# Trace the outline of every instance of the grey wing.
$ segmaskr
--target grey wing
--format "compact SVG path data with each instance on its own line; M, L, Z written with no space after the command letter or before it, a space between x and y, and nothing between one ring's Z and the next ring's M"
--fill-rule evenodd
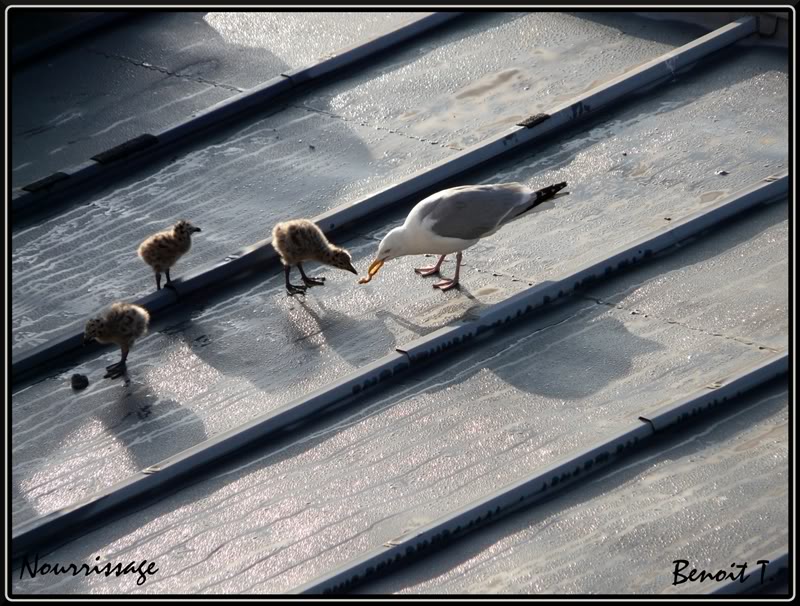
M470 240L478 239L494 232L508 220L514 217L517 209L521 210L530 197L531 190L518 183L510 183L481 186L465 186L445 190L425 201L420 209L420 219L435 233L441 236Z

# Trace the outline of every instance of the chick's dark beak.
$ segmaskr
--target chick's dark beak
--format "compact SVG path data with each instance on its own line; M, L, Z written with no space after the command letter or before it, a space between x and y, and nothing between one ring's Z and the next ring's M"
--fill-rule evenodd
M197 227L195 227L193 231L196 232L200 232L202 231L201 228Z
M357 275L358 273L358 272L351 263L349 263L347 268L346 269L351 272Z

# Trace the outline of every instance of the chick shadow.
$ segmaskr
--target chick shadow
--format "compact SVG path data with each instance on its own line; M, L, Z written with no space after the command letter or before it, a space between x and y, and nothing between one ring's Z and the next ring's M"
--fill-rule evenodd
M51 460L56 467L63 465L63 461L74 457L76 466L84 466L87 470L86 483L92 488L80 500L109 487L98 484L92 476L106 476L103 463L95 463L87 453L108 450L110 440L115 443L113 458L123 456L128 464L138 472L208 438L203 420L192 411L173 399L157 397L144 381L138 380L138 368L134 367L116 379L101 379L87 392L73 392L66 405L74 408L77 414L51 422L44 440L42 434L17 445L12 432L12 447L18 447L11 457L12 477L12 499L16 515L12 516L13 527L39 516L31 514L40 508L31 492L42 492L35 486L26 486L29 480L25 476L34 476L43 472L42 468L32 467L28 473L17 470L20 460ZM91 431L92 436L88 441L79 437L83 432ZM92 375L101 376L102 370L93 370ZM59 481L55 477L49 484Z
M119 440L133 460L136 468L141 470L195 445L209 437L202 419L193 411L171 398L158 397L143 383L133 383L129 381L124 384L125 393L114 404L94 416ZM151 441L154 435L162 436L169 433L169 439L161 439L155 444Z
M239 330L234 334L215 322L204 322L193 315L182 318L167 330L181 339L202 362L226 376L246 381L262 392L280 393L285 390L287 383L298 383L306 378L330 368L332 352L343 363L356 369L395 350L396 338L383 319L393 315L384 311L363 316L337 309L319 297L297 295L283 299L279 290L279 304L273 309L268 318L254 318L245 330ZM422 334L425 329L394 315L397 320ZM273 300L272 293L266 298L269 306ZM326 287L314 287L316 294ZM224 341L224 348L216 345ZM268 345L263 343L268 336Z
M777 379L734 401L728 406L700 419L697 426L691 428L692 439L687 439L686 428L676 429L654 439L642 450L632 454L626 462L617 464L586 478L585 482L555 493L543 501L529 506L485 525L469 535L458 540L439 553L433 553L422 562L412 562L401 572L373 580L353 590L354 594L394 594L439 578L486 553L489 549L513 537L524 535L533 538L532 532L567 512L571 512L581 507L589 507L599 499L630 487L644 474L665 464L679 460L705 459L704 454L715 448L732 444L755 425L778 413L787 406L788 391L784 380ZM620 545L619 549L624 551L627 547ZM737 448L748 447L749 442ZM614 551L613 543L608 549Z
M465 286L461 285L459 293L472 302L455 316L448 317L445 321L428 324L418 322L384 308L380 308L363 315L350 311L344 312L326 304L323 298L306 299L300 298L296 303L312 319L317 328L314 334L324 335L325 344L351 365L357 368L395 351L399 347L410 341L428 334L446 326L477 318L479 311L489 305L479 302ZM401 338L402 342L398 342L397 333L390 328L390 323L399 326L411 335ZM451 304L453 299L442 297L441 305ZM299 335L296 342L302 342L308 338L304 335ZM431 310L437 310L440 306L434 305ZM433 296L439 296L440 292L436 291Z

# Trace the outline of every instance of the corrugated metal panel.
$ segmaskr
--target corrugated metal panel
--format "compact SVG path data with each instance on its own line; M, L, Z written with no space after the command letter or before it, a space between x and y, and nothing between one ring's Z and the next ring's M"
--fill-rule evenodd
M787 345L786 203L777 203L630 274L597 286L576 299L426 371L419 381L399 382L382 395L365 395L358 414L338 412L225 465L194 485L58 549L48 557L61 561L157 559L165 571L137 587L134 578L18 579L13 589L25 592L277 592L290 590L382 544L608 435L663 403L653 395L666 390L678 395L759 361ZM520 180L537 187L566 179L573 194L534 220L519 222L467 252L462 293L431 293L425 281L409 272L414 260L393 261L367 289L336 273L302 302L285 298L279 276L247 281L160 322L131 354L131 386L99 381L105 359L89 358L80 366L19 387L13 396L15 525L63 506L327 384L408 341L516 294L532 283L552 279L786 166L786 57L776 50L738 49L656 95L644 96L534 152L474 174L475 182ZM152 280L132 256L100 255L93 239L114 224L107 251L126 250L170 215L193 207L209 240L198 240L185 267L199 267L291 212L316 214L445 158L471 138L484 139L507 126L487 120L500 106L513 122L528 77L534 75L552 88L533 90L524 115L536 113L538 100L552 101L554 86L576 94L600 64L610 74L664 48L635 17L534 15L480 17L427 43L425 55L372 66L364 75L309 96L304 109L292 108L223 137L150 175L134 176L113 192L90 199L90 206L14 233L15 343L41 339L66 324L79 325L102 297L128 296ZM404 216L399 209L342 238L360 268L373 255L377 239ZM243 197L234 201L241 214L231 218L213 197L235 172ZM514 69L502 49L515 32L531 38ZM71 395L63 380L75 370L89 373L92 384L85 394ZM90 285L89 296L58 299L66 279ZM276 151L271 136L295 139L266 163L258 149ZM660 24L656 37L676 45L685 33ZM262 190L271 179L283 191L265 208ZM470 52L469 66L443 70L443 61ZM564 576L550 585L583 592L587 587ZM388 112L377 127L367 117L377 102ZM418 74L409 96L398 95L410 73ZM354 168L382 155L406 159ZM606 63L593 50L623 49ZM522 584L496 582L497 591L516 591ZM251 194L247 174L264 173ZM65 278L56 281L38 272L44 267ZM767 540L779 545L784 538L767 530ZM447 74L431 86L424 74ZM292 200L289 209L273 205L276 198ZM75 241L77 223L89 227ZM618 37L613 20L629 33ZM405 104L408 117L392 110ZM47 306L39 284L47 286Z

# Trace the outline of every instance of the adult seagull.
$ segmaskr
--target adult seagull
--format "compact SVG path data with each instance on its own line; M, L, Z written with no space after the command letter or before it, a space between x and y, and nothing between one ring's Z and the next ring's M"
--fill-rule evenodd
M438 192L424 199L413 208L402 225L391 230L381 241L377 256L369 268L369 277L360 279L360 283L368 283L386 261L402 256L433 253L441 255L435 265L428 267L416 268L415 272L425 277L438 274L447 254L457 253L454 278L437 281L433 286L444 291L458 286L463 251L477 243L480 239L490 236L507 224L533 211L545 209L541 204L547 200L567 193L558 194L568 183L563 182L535 191L518 182L498 184L461 186Z

